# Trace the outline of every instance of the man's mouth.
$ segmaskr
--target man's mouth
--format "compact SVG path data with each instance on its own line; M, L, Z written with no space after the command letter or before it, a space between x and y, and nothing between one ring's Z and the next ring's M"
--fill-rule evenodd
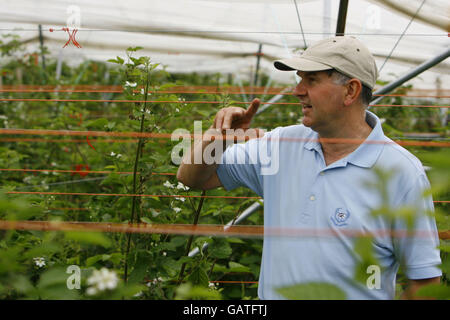
M308 109L312 108L312 105L310 104L305 103L301 103L302 109Z

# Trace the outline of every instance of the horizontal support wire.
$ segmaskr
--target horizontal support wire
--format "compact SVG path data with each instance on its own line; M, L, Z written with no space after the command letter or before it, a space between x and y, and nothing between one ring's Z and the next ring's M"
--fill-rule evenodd
M151 197L174 198L209 198L232 199L263 199L258 196L222 196L216 195L218 196L207 195L203 196L199 195L173 195L151 194L132 194L110 193L88 193L66 192L50 192L28 191L9 191L4 194L30 194L53 195L68 195L91 196L108 196L131 197Z
M90 193L68 192L58 192L24 191L9 191L4 194L29 194L52 195L67 195L90 196L108 196L131 197L151 197L174 198L205 198L228 199L256 199L261 200L264 198L257 196L231 196L209 195L202 196L200 195L186 195L182 194L176 195L150 194L132 194L110 193ZM432 201L438 203L450 203L450 201Z
M175 139L177 142L180 138L187 139L201 139L206 137L202 134L187 134L153 133L129 132L86 131L62 130L28 129L0 129L0 135L35 135L68 136L103 137L129 137L140 138L163 139ZM317 139L307 138L267 138L267 140L272 140L282 142L292 142L303 143L308 142L352 144L398 144L404 146L418 146L441 147L450 147L450 142L421 141L405 140L395 140L391 141L379 140L351 139L349 138L321 138ZM217 135L209 135L209 139L213 140L236 141L245 141L256 137L249 134L237 136L217 133Z
M4 85L0 87L0 92L13 93L46 93L50 92L59 93L124 93L124 89L120 86L97 86L82 85L72 86L44 86L22 85ZM188 87L176 87L171 90L161 90L155 91L149 90L148 93L155 94L222 94L241 95L242 93L246 94L275 95L284 95L289 96L293 94L291 93L282 92L285 90L294 88L272 88L256 87L248 88L243 93L240 88L231 87L218 89L217 86L212 87L208 86L199 86L198 89L192 90L187 90ZM372 96L393 97L420 98L450 98L450 95L425 95L397 94L375 94ZM133 90L134 93L140 94L140 90Z
M135 173L133 172L129 172L111 171L99 170L101 171L87 170L70 170L48 169L29 169L23 168L25 169L19 168L0 168L0 171L26 172L53 173L51 172L59 173L66 173L87 174L91 174L89 173L98 174L112 173L119 174L125 174L127 175ZM153 172L150 174L155 175L176 175L176 173L161 173ZM136 172L136 174L140 174L140 172Z
M158 103L191 104L222 104L222 101L188 101L178 100L174 101L166 100L161 101L157 100L131 100L89 99L67 99L25 98L0 98L0 102L96 102L127 103ZM399 107L422 108L450 108L450 105L412 105L390 104L378 104L370 105L369 103L369 107ZM262 105L301 105L301 103L297 102L261 102ZM234 101L233 104L249 104L252 102Z
M50 221L22 221L0 220L0 230L29 230L52 231L66 231L85 232L89 231L102 232L134 233L149 234L168 234L191 235L229 236L252 237L256 237L260 238L268 236L275 237L333 237L345 235L351 237L365 238L376 237L382 237L403 238L408 237L427 238L434 235L434 232L427 230L392 230L382 229L367 231L344 229L338 231L331 228L325 229L315 229L276 227L265 227L261 225L245 226L204 225L202 224L163 224L129 223L91 222L72 222ZM450 230L439 231L439 237L442 239L450 239Z

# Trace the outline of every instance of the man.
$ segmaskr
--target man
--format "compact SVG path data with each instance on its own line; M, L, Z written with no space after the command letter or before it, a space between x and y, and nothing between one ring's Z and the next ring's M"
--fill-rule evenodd
M301 56L274 63L275 68L286 71L296 71L301 80L292 93L300 99L303 114L302 125L278 128L257 139L252 139L244 144L235 144L223 153L220 164L194 164L195 152L201 154L211 143L211 135L229 129L249 129L260 102L255 98L247 110L235 107L220 109L208 134L184 158L177 174L178 179L187 185L205 190L222 186L229 190L242 186L248 187L264 198L264 228L288 228L306 231L303 236L265 236L258 292L260 299L281 299L276 288L301 283L329 283L339 287L349 299L393 299L395 294L395 279L400 263L410 281L403 297L410 298L422 285L440 282L438 240L435 220L424 213L434 209L431 197L423 198L422 193L430 186L420 160L385 136L376 115L366 110L378 74L374 58L363 44L353 37L337 37L320 41L308 48ZM353 281L359 257L355 252L355 238L351 233L372 235L372 249L380 270L378 284L370 285ZM420 235L413 237L398 236L406 227L406 222L399 217L372 213L384 205L397 209L407 206L415 208L415 229L421 231ZM392 172L384 197L375 189L369 187L367 183L379 181L375 168ZM268 155L276 171L264 174L268 164L262 152Z

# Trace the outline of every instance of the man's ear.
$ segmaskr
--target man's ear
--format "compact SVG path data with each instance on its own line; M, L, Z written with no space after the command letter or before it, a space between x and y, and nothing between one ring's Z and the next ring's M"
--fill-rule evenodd
M361 81L355 78L352 78L352 79L348 81L346 85L346 89L344 97L344 104L345 106L349 106L356 102L359 98L360 94L362 90L362 85Z

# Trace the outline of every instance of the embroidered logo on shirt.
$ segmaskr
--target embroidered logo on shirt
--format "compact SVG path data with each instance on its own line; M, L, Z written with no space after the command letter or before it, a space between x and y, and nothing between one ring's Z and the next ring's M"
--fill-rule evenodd
M333 223L337 226L344 226L348 224L346 222L350 216L350 213L346 210L341 208L337 208L335 212L330 218Z

